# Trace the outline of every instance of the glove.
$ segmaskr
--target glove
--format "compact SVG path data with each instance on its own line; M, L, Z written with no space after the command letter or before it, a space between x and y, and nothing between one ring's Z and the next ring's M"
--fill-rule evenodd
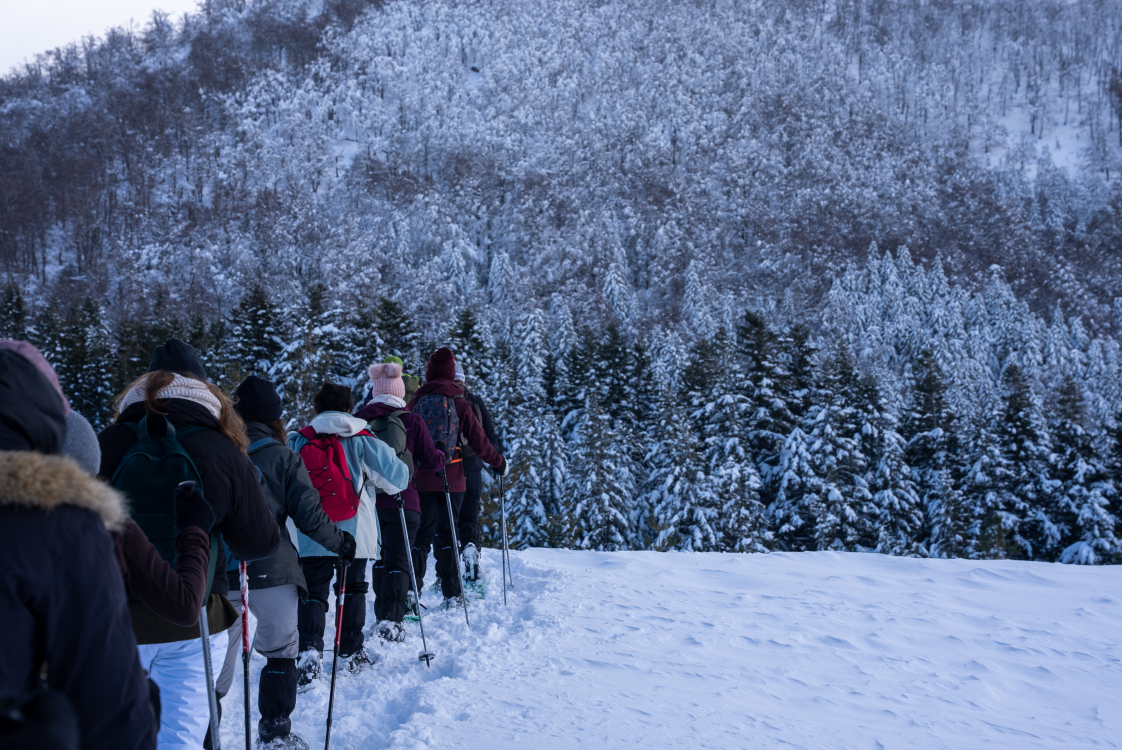
M509 471L509 461L502 456L502 463L499 469L495 469L495 473L504 478L508 477Z
M175 515L178 529L182 529L191 526L199 527L208 535L217 519L212 507L205 498L201 488L191 481L181 483L175 490L173 495Z
M340 560L348 565L352 564L355 559L357 548L357 544L355 538L348 532L342 530L343 541L339 548L338 553Z

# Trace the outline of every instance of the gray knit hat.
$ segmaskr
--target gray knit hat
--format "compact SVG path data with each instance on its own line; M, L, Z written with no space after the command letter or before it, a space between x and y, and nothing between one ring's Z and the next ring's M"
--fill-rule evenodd
M460 362L456 360L455 365L455 373L454 382L465 383L465 373L463 368Z
M73 409L65 415L66 433L65 439L61 454L73 460L87 473L91 475L97 475L100 470L101 456L100 446L93 428L85 418Z

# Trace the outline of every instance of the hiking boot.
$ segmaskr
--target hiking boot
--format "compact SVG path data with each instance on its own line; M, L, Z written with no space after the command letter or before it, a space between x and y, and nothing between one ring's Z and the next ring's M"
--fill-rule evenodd
M265 741L259 738L255 746L257 750L310 750L310 746L298 735L291 733Z
M465 580L472 582L477 581L479 577L479 551L473 543L467 543L462 554L464 566Z
M358 674L363 671L366 667L371 666L377 662L377 658L372 659L365 648L360 648L356 653L346 656L340 656L339 663L339 669L353 676Z
M411 614L415 617L420 617L420 611L414 591L410 590L407 593L407 614Z
M404 643L406 632L404 627L401 623L393 622L384 622L379 625L378 630L378 637L385 643L391 642Z
M444 598L442 605L443 609L448 610L454 608L458 608L463 606L463 598L459 596L448 598Z
M321 655L314 651L307 651L299 655L297 662L297 692L302 693L307 691L314 687L321 673Z

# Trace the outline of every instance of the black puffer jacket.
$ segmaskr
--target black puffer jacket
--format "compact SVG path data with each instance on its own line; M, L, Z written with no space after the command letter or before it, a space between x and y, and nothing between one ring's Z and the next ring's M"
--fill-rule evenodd
M322 509L319 492L315 489L300 456L282 443L274 442L251 452L250 458L260 471L266 487L266 498L282 537L278 550L272 556L248 564L247 568L250 590L261 589L296 583L302 599L306 598L307 592L298 553L287 532L286 523L290 517L298 530L330 551L339 552L344 537ZM263 423L247 422L248 435L251 445L259 441L273 438L271 431ZM239 585L237 570L229 573L229 584L232 590Z
M266 558L277 550L281 536L261 489L254 466L233 442L218 432L218 422L206 408L192 401L174 398L166 401L167 417L177 428L198 425L208 429L187 436L181 442L193 461L201 476L205 497L212 507L217 520L214 527L238 559L250 561ZM140 602L133 602L130 606L138 642L145 644L175 642L199 637L199 627L182 628L158 617ZM126 424L113 424L98 435L102 453L100 476L109 481L126 452L136 439L136 433ZM207 606L209 631L214 634L231 626L238 616L226 597L229 591L226 577L220 574L226 567L224 550L220 550L211 598ZM144 403L138 403L126 408L116 422L139 422L146 414Z
M60 450L65 430L60 399L48 381L26 360L12 352L0 352L0 623L0 698L34 689L45 671L47 685L65 695L76 712L83 750L149 750L156 747L157 724L131 626L125 591L108 528L117 527L127 516L121 495L84 474L74 462L53 454Z

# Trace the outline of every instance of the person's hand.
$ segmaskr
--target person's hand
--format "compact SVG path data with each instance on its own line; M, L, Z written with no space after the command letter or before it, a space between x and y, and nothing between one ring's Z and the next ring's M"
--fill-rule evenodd
M510 467L509 463L505 457L501 457L502 462L499 468L495 469L494 470L496 474L504 478L508 476Z
M173 492L174 506L177 528L182 529L191 526L199 527L208 535L217 520L213 508L205 498L202 491L194 481L182 482Z
M340 560L348 565L352 564L355 559L357 548L357 544L355 538L348 531L340 531L343 537L343 541L338 551Z

